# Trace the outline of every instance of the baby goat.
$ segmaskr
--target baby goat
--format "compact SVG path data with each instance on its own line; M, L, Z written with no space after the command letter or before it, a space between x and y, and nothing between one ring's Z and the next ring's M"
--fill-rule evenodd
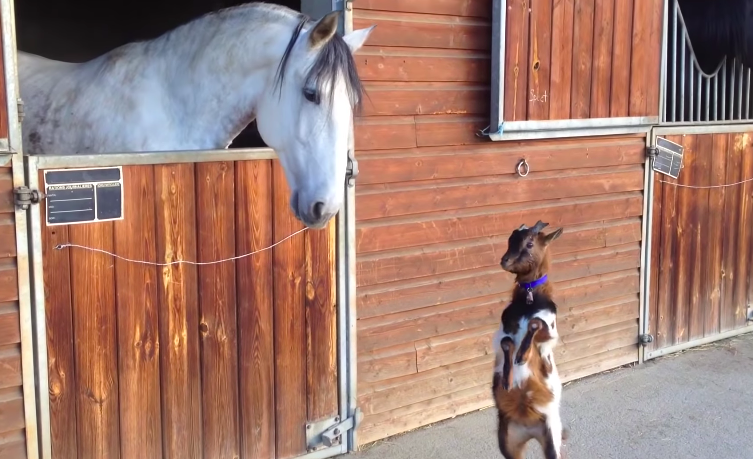
M517 275L511 302L502 314L500 327L494 338L494 344L496 357L492 391L498 411L498 438L500 451L506 459L523 459L527 442L535 437L541 445L546 459L560 459L563 430L559 409L561 394L561 382L554 362L553 351L558 338L556 326L556 305L552 299L552 289L547 277L550 263L548 249L549 244L563 233L561 228L547 235L540 231L549 224L538 221L532 229L523 225L512 233L508 241L508 248L500 263L503 269Z

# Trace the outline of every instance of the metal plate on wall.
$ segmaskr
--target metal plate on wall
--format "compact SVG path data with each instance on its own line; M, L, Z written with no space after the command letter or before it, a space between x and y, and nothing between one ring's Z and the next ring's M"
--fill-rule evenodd
M656 150L656 155L652 162L652 170L671 177L677 179L681 170L682 166L684 147L661 137L657 137L655 146Z
M113 167L76 169L44 170L44 178L47 226L49 226L119 220L123 219L123 182L122 167Z

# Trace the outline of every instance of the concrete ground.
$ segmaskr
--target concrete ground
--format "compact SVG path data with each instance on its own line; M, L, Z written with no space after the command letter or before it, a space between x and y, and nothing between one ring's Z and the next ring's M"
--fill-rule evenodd
M571 383L563 389L562 420L570 430L570 437L564 448L565 457L571 459L753 459L753 333L649 361L643 365L619 369ZM493 409L486 409L368 445L360 452L350 457L356 459L502 459L496 444L496 417ZM535 441L530 441L527 459L543 458Z

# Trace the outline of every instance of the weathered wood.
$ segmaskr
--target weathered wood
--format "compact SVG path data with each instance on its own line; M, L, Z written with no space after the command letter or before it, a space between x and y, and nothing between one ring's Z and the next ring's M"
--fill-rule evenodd
M374 351L359 352L358 359L358 370L357 375L359 383L372 382L409 375L418 372L417 367L416 348L413 342L411 342L385 348Z
M8 113L5 107L7 107L7 89L5 77L5 72L0 72L0 107L4 107L0 111L0 138L8 139L9 133L9 126ZM0 37L0 62L4 62L4 56L3 37Z
M709 189L692 189L694 205L689 209L691 226L690 231L690 284L686 287L690 293L688 315L688 340L704 337L704 312L707 307L710 295L709 282L709 266L705 264L704 249L709 247L708 240ZM696 136L693 179L692 184L706 188L709 184L713 151L713 134Z
M25 428L25 421L23 401L23 395L21 387L11 387L0 389L0 432L11 432Z
M573 55L571 100L570 119L581 119L590 117L590 105L592 69L592 61L595 0L574 0L574 25L572 51Z
M0 457L5 457L17 459L27 459L26 438L24 430L16 430L14 431L0 433Z
M552 10L552 40L549 118L554 120L561 119L569 119L571 106L571 91L573 67L573 52L574 10L574 0L562 0L553 3Z
M530 6L528 0L506 0L507 10L506 16L507 20L505 43L506 49L505 55L504 78L505 91L503 116L505 121L522 121L527 119L528 91L528 67Z
M549 111L551 95L550 87L552 34L552 2L548 1L533 1L531 5L529 31L528 73L527 110L527 118L531 120L542 120L549 119Z
M19 306L17 302L11 302L9 303L0 303L0 346L5 345L18 343L21 341L19 315Z
M53 459L78 458L77 435L77 400L78 384L76 374L76 363L74 349L74 340L70 250L55 250L53 247L70 241L68 226L46 227L46 206L39 206L42 229L42 244L44 265L45 313L47 340L47 361L49 392L51 443Z
M377 47L365 46L354 56L360 78L365 81L464 82L488 83L490 79L490 57L488 53L472 52L463 50L405 49L397 47ZM521 52L522 58L525 59L525 52Z
M359 29L369 27L373 25L377 26L367 42L371 46L395 46L415 48L458 49L488 51L492 42L488 38L491 32L490 23L476 19L464 18L458 16L440 15L428 15L408 13L376 13L362 10L360 8L355 10L353 21L353 29Z
M547 172L531 172L524 181L512 176L474 179L434 181L432 187L426 187L418 184L411 189L400 188L393 192L391 185L375 186L363 186L357 193L359 205L356 211L357 219L362 220L399 216L417 213L521 202L525 202L535 195L539 200L602 195L609 192L623 192L641 190L643 186L643 176L641 168L636 165L612 168Z
M632 344L627 346L567 362L560 365L558 363L558 371L562 380L565 382L573 380L638 361L638 349L636 345Z
M415 342L415 347L417 370L421 372L488 355L493 354L492 337L499 325L495 323L476 329L469 329L447 335L420 340Z
M665 83L661 79L661 63L662 41L664 26L664 0L653 0L649 10L651 25L650 37L647 44L649 50L648 57L648 66L646 69L647 86L646 95L646 107L644 112L646 116L659 116L660 94L660 86Z
M16 256L15 219L13 214L0 214L0 258L7 258Z
M201 345L204 455L208 457L236 457L239 453L238 403L238 375L235 261L226 261L221 263L200 266L198 271ZM200 262L217 261L235 256L234 205L234 170L231 162L197 163L196 170L197 200L197 227L198 257Z
M468 1L446 0L414 0L407 3L403 0L359 0L359 3L355 5L356 11L361 10L377 10L391 12L402 12L425 13L440 15L461 16L488 18L491 7L491 0L476 0Z
M158 306L157 297L157 274L154 266L117 259L115 263L117 314L117 333L118 341L121 455L125 457L157 458L162 456L162 436L160 394ZM114 247L117 254L131 259L155 262L155 213L153 205L130 206L127 217L114 223ZM155 201L153 166L131 166L123 168L123 181L129 185L124 188L124 201L130 203L150 203Z
M630 65L632 57L633 0L614 0L614 20L613 24L614 30L613 35L611 80L610 117L624 117L629 115L630 85L631 69Z
M708 216L704 217L708 225L708 232L705 236L703 264L708 271L705 275L709 283L708 295L709 305L704 314L704 335L709 337L720 332L721 295L723 278L722 267L723 244L722 240L724 232L725 218L723 214L725 197L727 188L715 188L709 190L708 206L709 210ZM728 144L728 134L714 134L711 156L710 185L716 186L725 185Z
M184 263L161 267L158 280L161 376L162 428L164 457L171 459L190 457L200 457L202 450L202 418L201 375L199 341L199 311L197 269L194 265ZM179 260L197 261L196 220L196 191L194 177L194 165L190 164L154 165L156 221L156 254L158 262L167 263Z
M648 93L650 84L658 84L658 79L653 82L649 82L649 75L653 75L648 66L656 64L651 57L655 54L651 48L653 21L652 17L654 0L634 0L634 10L631 64L631 76L629 110L629 116L645 116L647 112Z
M653 199L651 211L652 225L651 232L649 236L651 243L651 252L648 262L650 265L650 275L649 284L647 290L649 297L650 304L648 317L644 318L648 323L650 332L654 337L654 341L646 346L645 350L652 351L656 349L658 339L659 323L661 319L660 312L660 298L663 294L663 289L659 286L662 260L661 256L663 248L661 244L662 240L663 216L664 209L663 204L664 201L663 196L665 188L662 182L663 174L653 173ZM664 321L666 324L666 317Z
M368 97L364 99L361 113L361 117L380 116L396 116L452 114L461 114L484 115L488 114L490 105L490 87L469 83L440 83L426 82L416 83L394 82L373 82L365 85ZM376 147L384 148L380 142ZM390 139L380 139L384 141Z
M379 119L373 120L368 118L364 119L357 119L355 123L356 127L355 136L354 140L356 149L385 148L409 148L417 146L415 120L413 117L380 117Z
M273 248L274 297L275 301L274 316L276 419L277 430L276 439L276 453L278 458L283 459L300 455L306 451L305 424L307 419L306 364L307 353L306 348L305 273L304 244L304 235L297 235ZM277 209L274 214L274 240L279 241L300 229L301 225L294 217L288 207L290 193L284 178L284 173L278 160L273 165L273 208Z
M594 15L592 76L589 115L594 118L610 117L611 77L613 69L612 63L613 55L614 20L615 1L597 1L595 4Z
M738 237L737 253L735 257L736 266L735 271L735 293L734 297L735 327L740 328L747 325L747 308L751 303L748 294L748 284L753 281L752 275L753 271L750 266L751 262L749 255L753 246L751 242L753 235L753 185L749 181L737 186L739 195L739 218L737 227ZM753 135L749 133L739 135L734 148L742 157L740 169L740 181L753 178Z
M21 350L19 345L15 344L13 345L8 345L0 346L0 389L4 389L22 386L21 355Z
M18 274L15 259L9 258L4 259L0 259L0 302L9 302L18 300Z
M119 457L121 444L119 415L120 411L119 396L117 322L114 267L113 259L108 255L82 250L70 249L71 290L73 309L73 325L75 340L74 352L76 365L77 432L78 457L105 458ZM69 226L70 243L114 252L113 222L100 223Z
M336 228L334 219L322 230L305 232L306 288L305 308L306 312L307 360L307 392L308 420L312 421L334 416L339 406L337 384L338 367L337 326L336 271L331 267L336 266Z
M239 361L241 457L256 458L275 458L275 372L273 276L272 252L264 251L237 261L238 321L240 363ZM270 161L245 161L236 163L236 250L238 254L246 254L271 246L273 242L273 197L272 165ZM288 394L281 393L282 398Z
M460 115L428 115L415 117L416 143L418 147L453 145L480 144L486 141L476 135L479 129L478 126L487 121L483 118L477 117L468 117Z

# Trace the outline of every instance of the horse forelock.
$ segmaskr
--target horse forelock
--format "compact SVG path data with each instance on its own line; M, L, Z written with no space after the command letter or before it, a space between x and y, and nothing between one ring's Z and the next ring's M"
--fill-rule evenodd
M335 88L340 76L345 85L351 107L356 111L360 110L364 89L357 71L355 60L347 44L340 35L336 34L319 49L315 59L305 77L305 84L312 86L322 93L324 89L328 90L328 101L330 108L334 102ZM308 16L301 15L299 22L294 30L284 53L280 60L275 80L276 88L280 89L284 80L289 59L295 45L298 41L305 26L314 23ZM325 85L329 85L328 89Z

